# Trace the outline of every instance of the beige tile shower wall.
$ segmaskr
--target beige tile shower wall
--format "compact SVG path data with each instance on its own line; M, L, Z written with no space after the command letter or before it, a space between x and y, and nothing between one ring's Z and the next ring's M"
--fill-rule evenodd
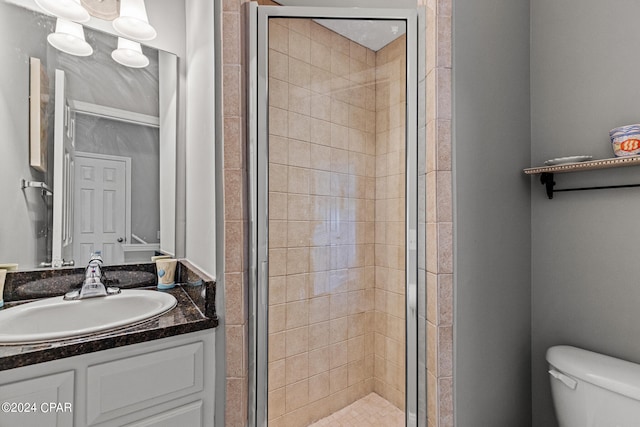
M246 139L244 129L245 116L244 89L244 74L245 70L243 37L246 0L224 0L222 12L222 51L224 161L223 170L224 192L224 278L225 300L224 319L226 343L226 382L225 427L245 427L247 422L248 384L248 312L247 308L248 282L248 237L246 193L246 179L247 175L245 155Z
M376 170L375 56L373 52L307 19L271 19L269 26L269 169L269 396L269 426L303 426L328 415L373 391L374 341L375 216Z
M426 156L424 160L426 166L426 334L427 346L426 374L427 380L427 427L450 427L455 426L453 390L453 355L454 351L453 322L454 295L453 288L453 253L452 160L451 156L452 140L451 128L452 110L451 82L452 68L452 18L453 0L419 0L420 5L426 6Z
M451 190L451 100L452 0L418 0L418 6L427 10L427 25L423 35L426 42L426 90L420 95L427 98L427 111L418 122L427 121L427 156L419 160L421 165L425 165L428 175L427 191L420 196L427 198L428 219L420 221L428 230L427 256L419 262L428 264L427 299L428 334L420 336L419 341L429 340L427 370L428 419L421 418L418 424L433 427L453 426L453 342L452 338L453 310ZM246 239L244 225L247 217L244 209L237 209L243 202L242 194L246 191L246 183L242 181L242 191L238 191L234 174L246 172L246 159L244 155L244 137L245 115L237 112L246 94L235 71L244 67L241 53L245 48L243 5L248 0L223 0L222 46L224 63L223 73L225 91L223 103L225 113L224 132L224 148L225 168L229 173L225 178L225 241L228 246L225 257L234 267L225 269L227 301L226 311L227 333L227 347L227 371L226 426L245 426L247 417L247 378L245 329L247 316L245 299L248 291L246 276L246 262L241 248ZM232 212L238 212L242 221L233 218ZM259 4L266 4L269 0L258 0ZM427 180L426 172L420 177ZM226 214L228 208L231 215Z
M376 273L375 288L374 365L374 391L404 411L405 404L405 213L405 151L406 71L406 37L403 36L376 52L376 152L375 269Z

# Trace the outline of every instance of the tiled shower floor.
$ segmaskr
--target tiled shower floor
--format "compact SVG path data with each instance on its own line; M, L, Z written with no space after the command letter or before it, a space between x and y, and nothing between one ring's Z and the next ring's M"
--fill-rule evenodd
M308 427L401 427L405 425L405 413L374 392L357 401L325 418L313 423Z

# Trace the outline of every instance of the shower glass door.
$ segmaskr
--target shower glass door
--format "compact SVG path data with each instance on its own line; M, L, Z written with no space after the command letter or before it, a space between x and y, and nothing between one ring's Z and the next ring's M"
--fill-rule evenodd
M357 411L364 426L372 421L385 426L416 425L417 379L416 356L417 341L415 304L417 262L415 248L416 210L416 167L415 12L387 10L350 10L280 7L257 7L257 37L253 40L258 64L255 83L257 124L252 142L252 198L254 202L254 270L251 368L254 374L250 389L257 390L252 405L256 426L282 426L358 424Z

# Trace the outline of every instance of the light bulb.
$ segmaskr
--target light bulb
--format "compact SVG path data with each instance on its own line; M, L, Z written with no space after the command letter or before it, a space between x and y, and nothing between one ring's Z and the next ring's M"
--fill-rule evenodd
M117 62L128 67L137 68L144 68L149 64L149 60L142 52L140 43L135 42L119 37L118 40L118 48L112 52L111 57Z
M152 40L157 36L157 32L149 23L144 0L121 0L120 7L120 16L112 22L113 28L121 35L130 39L141 40L145 41Z
M52 46L61 51L76 56L88 56L93 53L93 49L85 40L83 28L80 24L62 19L58 18L56 22L56 31L48 35L47 40Z

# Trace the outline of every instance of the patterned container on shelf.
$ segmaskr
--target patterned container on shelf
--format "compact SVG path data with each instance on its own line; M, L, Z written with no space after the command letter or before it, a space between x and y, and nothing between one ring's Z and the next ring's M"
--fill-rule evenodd
M609 133L613 149L614 155L618 157L633 156L640 154L640 124L634 124L632 125L624 126L612 129Z

